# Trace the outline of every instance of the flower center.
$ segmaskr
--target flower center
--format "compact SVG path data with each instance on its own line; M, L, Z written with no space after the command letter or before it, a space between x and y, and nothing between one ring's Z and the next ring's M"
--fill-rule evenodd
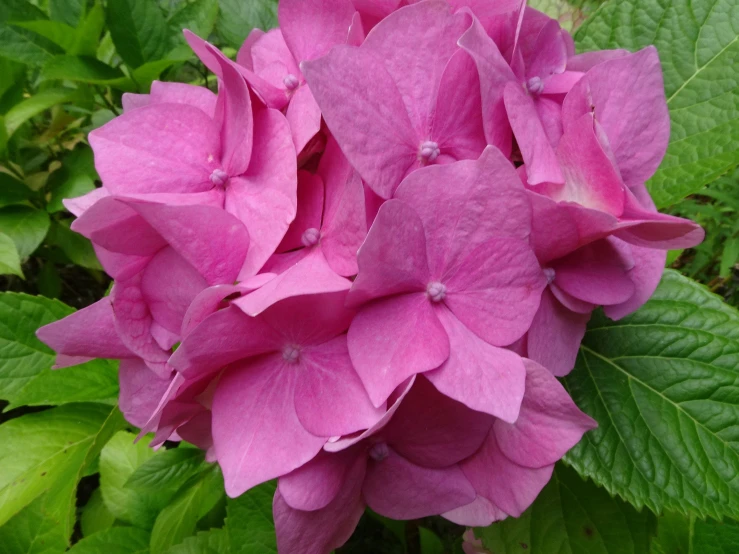
M526 88L530 94L535 96L541 94L544 88L544 84L541 78L536 75L528 80L526 84Z
M229 179L229 177L227 173L221 169L215 169L210 176L210 180L213 185L217 187L225 187L225 186Z
M293 364L298 362L300 355L300 347L296 345L290 344L283 347L282 352L283 359L287 362Z
M419 150L419 156L422 162L427 163L432 163L439 155L441 153L437 142L431 141L425 141L420 144Z
M554 281L556 274L555 270L551 268L545 268L544 267L543 272L547 280L547 283L550 284Z
M389 455L389 449L388 445L384 442L378 442L372 446L369 452L369 456L374 460L379 462L385 460Z
M302 244L306 247L312 246L318 243L320 236L320 231L315 228L309 228L302 234L301 239Z
M435 281L431 282L427 285L427 294L431 301L436 302L440 302L445 298L447 290L445 285L440 282Z
M298 88L299 84L299 80L296 76L292 74L288 74L283 78L283 83L288 91L293 91Z

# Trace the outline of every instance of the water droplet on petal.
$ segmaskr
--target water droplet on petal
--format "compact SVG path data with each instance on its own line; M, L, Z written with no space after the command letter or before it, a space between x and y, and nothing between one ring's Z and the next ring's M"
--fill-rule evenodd
M445 285L440 282L433 281L435 282L430 282L427 286L427 294L431 301L436 302L440 302L445 298L447 290Z
M283 78L283 83L288 91L292 91L298 88L300 83L297 77L292 74L288 74Z
M389 449L388 445L384 442L378 442L371 447L369 452L369 456L374 460L379 462L385 460L389 455Z
M440 149L437 142L431 141L425 141L420 144L419 150L419 156L424 163L432 163L440 154Z
M215 169L210 176L210 180L213 185L217 187L224 187L228 181L229 177L227 173L221 169Z
M537 76L535 76L527 80L526 87L530 94L535 96L541 94L544 88L544 84L541 78Z
M300 347L296 345L290 344L283 347L282 351L282 355L284 360L289 363L297 363L299 359L300 355Z
M317 244L320 238L320 231L315 228L308 228L303 234L301 238L301 242L305 247L309 247Z

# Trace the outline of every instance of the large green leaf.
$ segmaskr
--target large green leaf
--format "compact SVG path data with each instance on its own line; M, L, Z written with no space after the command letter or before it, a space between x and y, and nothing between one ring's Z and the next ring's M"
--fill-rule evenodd
M663 510L695 513L719 518L724 515L739 517L739 419L739 313L698 284L668 269L652 299L637 312L616 323L599 314L595 315L585 336L575 369L564 382L579 407L597 420L600 427L588 433L566 458L578 471L637 506L647 506L657 513Z
M50 17L54 20L63 22L75 28L85 12L86 0L48 0L48 6Z
M110 66L92 57L64 55L52 58L43 67L41 77L45 80L64 80L97 84L105 84L125 78L124 74L118 69Z
M152 531L150 546L150 554L162 554L171 547L180 543L195 532L197 522L213 508L224 495L223 479L218 466L212 466L205 471L187 481L182 487L169 505L164 508L158 516Z
M277 0L265 0L245 2L241 0L219 0L220 12L216 28L218 33L227 44L238 49L252 29L257 28L264 30L269 30L277 25Z
M122 431L115 435L102 451L100 461L100 479L102 496L108 510L117 518L143 528L151 528L158 514L168 503L176 489L168 491L144 491L127 488L124 485L137 468L147 460L156 455L155 451L148 446L146 439L134 444L136 436L131 433Z
M87 537L100 531L103 531L112 527L115 521L115 517L107 508L103 500L100 488L96 488L88 501L85 505L80 516L80 525L83 535Z
M0 207L13 204L24 202L32 196L32 190L23 183L10 176L5 173L0 172Z
M50 223L48 214L44 211L26 206L8 206L0 209L0 231L9 236L14 242L21 259L24 259L34 252L42 242L48 231Z
M561 26L569 31L571 31L581 25L605 0L529 0L527 5L545 13L551 17L557 19Z
M482 540L485 547L496 554L645 554L648 550L649 540L654 528L654 516L646 510L639 512L623 501L613 498L603 489L583 480L572 470L560 464L556 470L550 482L542 491L532 506L517 519L510 518L486 528L475 529L475 535Z
M106 11L106 22L117 51L126 64L133 68L139 67L146 62L162 59L165 55L169 46L169 30L162 12L156 2L149 0L108 0Z
M658 531L651 544L650 554L734 554L739 546L739 523L728 520L722 523L711 520L700 520L692 516L688 517L675 514L666 514L658 519Z
M23 416L9 421L0 426L0 466L4 469L0 473L0 526L45 492L48 496L47 501L56 506L74 502L76 486L84 470L113 432L124 423L117 408L98 404L69 404L64 406ZM64 528L67 538L71 533L73 521L69 518L58 522Z
M35 33L11 24L13 23L46 19L46 15L38 8L25 0L3 0L0 4L0 56L18 62L31 65L41 65L51 57L61 51L54 43Z
M70 230L69 225L69 221L54 222L51 227L47 239L47 244L59 247L64 253L70 261L77 265L90 269L94 269L101 270L102 268L98 260L90 240L83 236Z
M25 404L38 405L52 405L72 402L112 400L117 396L117 369L115 363L103 360L95 360L82 365L55 371L50 369L54 362L55 353L36 338L35 333L38 328L69 315L73 309L56 300L13 293L1 293L0 298L0 398L10 401L12 407Z
M75 29L64 23L58 21L42 20L35 20L33 21L27 21L11 22L11 25L31 31L47 39L66 51L73 47L75 38Z
M227 554L230 552L228 539L228 535L224 529L212 529L206 532L201 532L194 536L186 539L180 544L172 547L166 551L166 554Z
M667 206L698 190L739 164L739 88L734 77L739 59L739 11L735 0L707 0L699 2L688 0L612 0L602 6L579 30L575 36L580 50L589 50L620 47L635 50L654 44L658 47L665 77L665 86L671 121L671 142L661 167L647 185L658 207Z
M78 92L72 89L64 88L56 88L43 91L19 103L9 110L5 116L5 125L8 136L12 136L15 131L24 123L32 117L39 114L56 105L73 101L77 98Z
M0 529L0 544L3 548L3 554L60 554L66 551L69 543L69 539L64 525L59 525L63 521L68 521L74 513L74 506L72 502L48 502L52 495L42 495L6 522Z
M161 451L138 467L124 485L128 488L147 490L154 490L176 488L197 473L201 472L207 467L204 462L204 454L200 449L187 447L178 448Z
M227 510L226 529L229 535L231 554L262 554L277 553L276 539L272 514L272 502L276 487L276 482L271 481L251 489L236 499L228 499Z
M0 275L6 275L8 274L23 277L19 255L13 239L4 233L0 233Z
M187 29L199 36L207 38L213 30L218 14L218 0L197 0L187 3L169 17L168 22L172 39L172 48L182 45L186 45L182 33L183 29Z
M69 554L146 554L148 550L149 532L145 530L132 527L112 527L112 528L99 532L78 542L69 550Z

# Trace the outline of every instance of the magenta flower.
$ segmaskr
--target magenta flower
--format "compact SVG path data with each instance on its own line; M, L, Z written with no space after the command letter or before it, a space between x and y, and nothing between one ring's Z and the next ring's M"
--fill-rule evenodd
M233 305L209 316L190 332L169 361L188 381L210 376L214 380L223 367L227 368L218 379L212 402L212 418L214 451L224 474L228 494L236 497L253 486L291 471L314 457L329 437L352 433L372 426L385 410L372 407L348 356L345 331L353 313L343 308L346 292L322 295L302 296L280 301L253 319Z
M547 282L527 241L530 227L531 209L527 196L511 164L496 149L488 147L479 160L427 168L409 176L396 191L396 199L384 203L359 254L359 273L348 298L354 304L365 303L349 327L349 349L353 362L374 404L378 407L399 384L414 373L428 372L427 377L444 393L472 407L514 422L523 393L524 367L516 355L499 347L513 343L526 332L538 307L540 294Z
M382 198L390 198L400 181L413 170L425 166L478 157L486 145L482 124L479 83L472 61L457 45L457 41L471 23L468 14L453 14L445 2L433 0L402 8L391 14L373 29L361 47L343 46L335 48L325 57L301 65L329 128L349 160L369 186Z
M175 204L196 202L221 205L245 224L252 240L240 277L253 276L276 248L295 215L296 203L296 157L288 124L281 113L272 109L253 107L246 82L228 61L213 49L209 52L220 64L223 77L217 102L214 106L208 92L200 89L160 102L152 95L148 105L130 110L90 134L90 142L95 152L97 169L109 193L119 195L156 195L155 199Z

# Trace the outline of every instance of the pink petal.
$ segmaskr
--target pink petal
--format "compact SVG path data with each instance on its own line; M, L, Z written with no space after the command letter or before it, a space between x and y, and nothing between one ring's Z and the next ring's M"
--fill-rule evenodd
M243 224L237 219L222 209L206 206L172 206L129 200L127 204L137 212L186 260L211 284L224 284L233 282L241 269L250 243L249 236Z
M212 119L200 109L182 104L156 104L135 109L116 118L90 133L89 141L95 153L96 168L107 188L112 193L151 192L198 192L208 190L213 186L209 179L210 174L216 169L221 152L219 132Z
M551 263L554 273L554 281L558 288L580 300L594 304L619 304L631 297L635 290L629 274L634 265L628 247L621 247L612 237L588 244L565 257Z
M567 66L567 71L586 72L602 62L626 56L631 54L628 50L622 49L614 49L612 50L605 50L586 52L572 56L568 59Z
M665 99L662 72L656 47L650 46L641 51L599 63L589 70L568 95L563 106L565 130L581 118L583 114L594 112L596 119L604 129L624 181L630 187L642 184L654 174L666 151L670 133L669 113Z
M150 95L146 94L124 93L121 100L122 104L123 112L125 113L137 108L149 105L150 101Z
M536 469L521 466L512 461L503 454L496 441L495 434L492 430L482 448L473 456L461 463L464 474L472 484L479 496L483 497L507 514L514 517L520 516L536 498L551 477L554 466L552 465Z
M326 55L333 46L347 43L348 33L355 11L350 1L342 0L323 0L319 1L291 0L283 0L279 3L278 12L279 24L289 48L296 60L301 61L311 60Z
M106 197L110 194L104 187L99 187L81 196L69 199L64 199L63 204L67 210L77 217L79 217L99 200Z
M251 65L250 69L256 73L264 76L268 69L278 64L282 66L283 72L278 76L278 80L270 81L274 85L285 90L287 90L283 81L285 74L289 73L297 77L300 76L299 68L284 39L284 34L280 28L269 30L254 41L250 49Z
M425 290L430 277L426 255L426 238L423 224L417 214L406 203L396 200L390 200L382 205L364 243L358 253L359 272L349 295L349 302L356 305L373 298L400 293Z
M571 448L580 441L584 433L596 427L596 422L579 410L557 379L543 367L531 360L527 360L526 391L518 420L513 424L497 420L494 424L494 432L498 446L503 454L512 461L525 467L534 468L543 468L555 463Z
M280 243L296 214L297 202L297 162L289 128L284 116L276 110L264 109L254 113L255 136L259 136L259 145L253 152L248 172L239 177L231 179L226 188L226 209L237 217L246 225L250 238L250 244L245 263L239 278L243 279L256 274Z
M291 508L309 511L320 510L332 502L346 485L351 487L353 483L345 483L352 471L352 467L359 463L363 466L366 455L363 448L356 448L335 453L320 452L317 456L304 465L279 479L278 490L283 499Z
M475 494L471 484L457 465L439 469L424 468L414 464L390 450L388 457L382 461L370 463L363 487L364 498L371 509L384 516L394 519L414 519L443 513L467 504L474 500Z
M331 503L322 509L311 511L302 511L291 508L283 498L279 489L275 494L273 505L273 512L278 549L281 554L325 554L343 545L350 537L365 510L365 504L362 498L362 485L367 461L362 455L349 471L345 485Z
M634 266L629 273L629 277L634 284L635 290L634 294L623 303L604 307L605 314L612 319L617 320L635 311L640 307L651 297L660 281L666 263L667 252L650 248L641 247L631 245L631 251L634 261Z
M556 202L544 195L529 190L529 199L533 208L532 225L532 232L530 238L530 243L539 261L543 264L553 259L559 258L575 250L580 246L580 235L577 223L570 210L564 205Z
M473 502L459 508L452 510L441 515L445 518L459 525L474 527L487 527L495 521L503 520L509 516L487 499L478 495ZM478 552L473 550L472 553ZM467 549L464 553L467 554Z
M518 355L507 350L489 345L465 327L451 312L443 308L437 310L437 314L449 337L450 345L450 355L446 362L440 367L424 374L438 390L474 410L487 413L509 422L514 422L518 416L521 401L523 397L526 372L523 363Z
M518 83L510 82L504 87L504 101L509 120L524 160L529 184L536 185L544 182L557 183L563 183L564 179L556 156L538 114L534 102Z
M484 441L493 422L493 418L483 413L471 409L439 392L427 379L419 377L411 390L402 402L382 434L391 448L410 462L426 467L439 468L450 466L473 454Z
M169 82L165 82L154 80L151 86L150 102L153 104L164 103L185 104L198 108L212 118L214 117L217 99L216 95L208 89L204 87L191 85L183 83Z
M567 62L567 47L564 36L565 31L561 29L559 23L555 20L549 20L542 28L537 37L533 49L533 56L527 61L526 74L528 78L536 76L544 79L556 74L560 74L564 72Z
M409 169L417 164L418 149L421 141L412 127L407 110L397 86L378 56L363 48L347 47L335 47L329 54L315 61L303 63L301 67L326 122L346 156L370 187L383 198L389 198Z
M449 357L449 340L435 313L430 301L425 293L413 293L388 297L364 306L351 323L348 334L348 345L352 361L374 405L379 407L398 385L412 375L436 368Z
M235 305L251 316L255 316L276 303L287 298L303 295L348 291L352 284L349 280L337 275L329 266L322 252L320 247L313 247L308 254L296 264L255 291L234 301Z
M483 123L479 76L473 60L465 51L457 50L448 63L443 73L436 102L434 115L431 125L430 135L439 145L441 154L450 156L456 160L478 158L487 145Z
M138 256L115 253L93 243L95 253L103 268L113 279L122 281L130 279L137 274L147 265L152 256Z
M544 366L556 376L560 377L566 375L574 368L576 357L591 313L582 314L571 311L560 303L552 294L548 288L543 292L540 306L528 332L527 339L527 347L528 357Z
M321 126L321 112L308 86L301 86L292 97L286 113L287 119L290 125L293 141L296 150L299 154L320 130Z
M321 177L299 169L298 174L297 199L297 211L295 217L278 248L276 252L285 252L305 247L302 241L303 233L310 228L320 229L324 202L324 185Z
M160 400L165 395L171 380L160 378L139 358L121 360L119 368L119 377L120 387L119 406L121 411L128 422L135 427L141 427L145 425L156 410Z
M413 128L419 136L429 130L436 103L436 98L444 71L450 59L459 49L457 41L470 26L470 17L466 14L454 14L445 1L430 1L417 4L395 11L373 28L362 45L361 50L370 51L381 60L396 86L403 100Z
M548 283L532 250L525 242L514 238L496 238L480 245L455 267L450 269L441 279L448 289L444 302L459 320L469 329L491 345L500 346L511 344L526 332L538 308L541 292Z
M249 166L252 153L255 125L249 91L243 78L232 62L213 46L209 44L205 45L214 56L221 69L220 74L218 99L215 111L215 122L219 126L222 146L221 161L223 165L223 169L230 176L235 176L243 174Z
M453 164L430 166L408 175L396 192L396 198L408 204L419 214L425 232L431 275L438 279L448 269L456 266L475 248L490 239L492 235L503 235L526 239L530 233L531 206L524 188L512 165L497 149L491 147L486 149L478 160L467 160ZM391 240L401 242L396 234ZM449 186L450 181L454 183L454 187Z
M380 409L373 407L353 366L348 352L346 336L342 335L324 344L304 349L299 356L304 369L299 377L295 393L295 407L299 420L306 430L318 436L336 436L345 435L369 428L381 418L385 411L384 406Z
M224 475L226 491L229 496L235 497L263 482L286 474L307 462L319 452L326 440L309 433L302 426L295 411L294 397L298 376L293 367L284 360L281 353L260 357L231 369L224 374L217 387L212 408L214 445L217 458Z
M472 26L459 40L459 45L471 55L477 66L481 87L482 110L485 117L483 121L488 143L500 149L504 155L510 154L512 145L512 135L503 101L503 88L509 81L516 81L516 78L494 42L488 35L479 21L474 20Z
M132 357L132 353L124 344L115 330L113 310L111 304L110 298L106 297L93 304L72 314L61 320L45 325L36 331L37 337L45 344L56 351L59 355L92 358L123 358Z
M197 295L209 285L191 264L171 248L165 248L153 257L142 274L141 285L141 292L155 322L161 325L170 332L179 334L187 308ZM176 282L176 286L171 285Z
M259 318L251 318L234 306L216 312L206 318L190 332L169 360L169 364L189 379L212 372L214 372L235 361L257 355L278 350L281 343L281 338L272 327Z

